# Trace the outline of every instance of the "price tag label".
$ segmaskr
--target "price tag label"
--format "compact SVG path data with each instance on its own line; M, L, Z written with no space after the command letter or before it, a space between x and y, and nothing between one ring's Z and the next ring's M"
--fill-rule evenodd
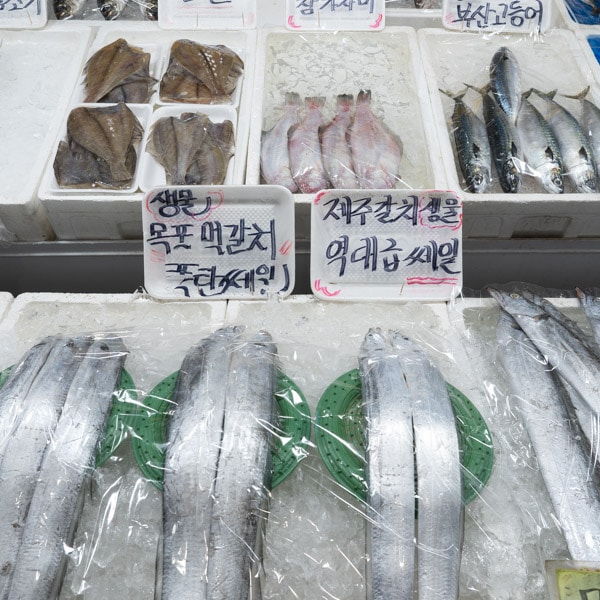
M0 28L9 29L16 28L20 29L31 28L31 29L44 27L47 22L47 5L46 0L0 0Z
M385 22L385 0L286 0L286 27L291 30L358 30L377 31L383 29Z
M532 33L544 31L549 28L551 15L551 3L547 0L444 0L443 7L443 22L445 27L452 30L469 31L496 31L522 33Z
M546 572L550 596L550 600L600 600L600 564L576 561L546 561Z
M295 271L294 252L294 205L291 193L280 186L229 186L217 189L206 186L175 186L155 188L146 194L143 207L144 268L145 287L150 294L160 299L265 299L276 294L282 296L288 295L293 288Z
M342 300L447 300L457 293L462 284L462 201L453 192L392 190L388 191L346 191L335 190L319 193L311 205L311 283L314 294L323 299Z
M256 27L256 0L161 0L159 4L158 21L160 27L166 29L247 29Z

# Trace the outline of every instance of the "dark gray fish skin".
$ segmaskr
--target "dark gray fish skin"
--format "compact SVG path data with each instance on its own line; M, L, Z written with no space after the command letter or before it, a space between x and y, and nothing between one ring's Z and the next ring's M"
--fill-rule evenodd
M222 185L225 181L229 162L235 151L234 134L232 122L227 120L220 123L207 122L207 134L195 159L187 171L184 182L188 185Z
M512 124L515 124L519 111L522 98L522 94L521 73L519 64L513 52L508 47L500 47L492 57L489 70L490 74L490 83L493 94L498 104L506 114Z
M543 116L527 98L523 96L517 119L517 130L527 167L531 175L539 178L542 185L547 192L557 194L564 193L564 185L562 173L562 160L558 141Z
M485 125L469 107L462 100L464 93L454 96L442 90L441 91L453 99L455 103L452 118L453 132L460 169L465 179L468 191L475 193L484 193L489 184L491 177L491 150Z
M81 494L86 478L93 470L95 454L110 412L113 392L118 384L127 352L121 338L99 338L92 343L81 360L72 382L51 440L42 462L36 487L30 504L8 598L12 600L35 600L52 597L53 590L60 590L66 560L65 547L70 545L77 520Z

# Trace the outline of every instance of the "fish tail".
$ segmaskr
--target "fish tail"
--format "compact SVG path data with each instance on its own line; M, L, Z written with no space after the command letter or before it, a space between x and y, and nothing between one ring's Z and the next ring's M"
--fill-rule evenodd
M325 103L325 97L317 96L311 97L305 97L305 105L307 109L312 108L319 108L319 109L323 107Z
M371 101L371 91L369 90L360 90L357 99L357 104L365 104L370 105Z
M467 83L464 83L467 89L471 89L477 92L483 96L487 95L491 88L491 84L489 82L480 88L477 87ZM462 94L465 95L466 91Z
M580 93L574 95L570 95L562 94L564 97L577 100L580 100L585 98L589 92L590 88L589 84L588 86L583 89Z
M352 94L341 94L337 96L337 107L341 109L345 109L347 110L351 109L354 104L354 98Z
M296 92L287 92L285 95L285 101L286 105L293 106L300 106L301 102L301 98L299 94Z
M552 100L555 96L557 92L557 90L553 90L549 92L542 92L542 91L532 87L532 88L523 94L527 97L533 93L540 97L541 98Z

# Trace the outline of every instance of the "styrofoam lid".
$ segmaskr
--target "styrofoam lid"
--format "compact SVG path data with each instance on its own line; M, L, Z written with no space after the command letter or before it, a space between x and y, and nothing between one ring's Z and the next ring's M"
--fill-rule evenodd
M355 30L378 31L384 28L385 22L385 0L286 0L286 27L291 30Z
M318 193L311 205L311 245L310 276L313 293L322 299L359 301L450 300L462 287L462 201L454 192L426 190L330 190Z
M221 299L267 299L275 295L286 296L291 292L295 281L294 224L294 203L292 193L280 186L172 186L154 188L146 194L143 206L144 269L146 290L154 297L164 299L216 300Z
M257 0L171 0L159 3L158 16L159 27L166 29L192 30L197 29L250 29L256 27Z
M9 0L0 3L0 29L35 29L44 27L47 22L47 5L46 0Z

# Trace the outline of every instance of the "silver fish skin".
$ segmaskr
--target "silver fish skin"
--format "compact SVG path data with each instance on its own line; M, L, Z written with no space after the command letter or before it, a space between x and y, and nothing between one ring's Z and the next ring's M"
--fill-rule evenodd
M503 312L498 323L497 336L501 359L509 376L514 394L518 397L520 410L537 457L540 469L573 560L590 561L600 561L600 522L597 516L600 512L600 481L597 471L590 467L589 455L578 441L582 438L579 425L566 406L570 401L554 375L552 368L527 336L507 313Z
M470 107L465 104L462 99L466 92L454 96L446 91L440 90L455 101L452 117L452 127L459 165L466 183L467 190L473 193L483 193L489 185L491 177L491 150L485 124L479 118Z
M305 101L306 114L303 120L289 130L288 145L291 173L301 193L315 193L320 190L328 188L328 181L323 164L319 134L323 121L321 110L325 102L324 97L307 97Z
M73 379L59 419L41 465L37 484L30 504L8 598L12 600L35 600L52 597L53 591L59 590L66 560L65 547L69 545L78 519L78 508L80 496L86 479L93 469L96 450L106 425L112 403L112 396L120 377L127 352L121 338L115 337L95 340L90 346L81 361Z
M15 567L16 558L43 458L54 431L70 386L81 359L91 342L88 337L59 339L53 346L24 400L23 412L20 421L7 442L0 466L0 496L3 500L0 509L0 598L7 599Z
M398 333L392 341L399 354L405 378L413 403L413 423L417 478L417 562L418 600L447 600L458 598L463 529L464 507L462 496L462 483L459 440L452 406L444 379L439 371L429 360L415 341Z
M164 600L208 600L208 565L210 550L209 544L215 482L223 432L227 383L232 350L241 333L240 327L224 327L207 337L189 351L182 364L173 397L174 412L168 424L163 491L163 539L162 588L160 597Z
M515 124L519 111L522 98L521 70L517 59L513 52L507 47L500 47L492 57L489 69L491 90L498 104L508 117L511 123Z
M587 291L577 288L576 290L581 306L592 330L593 336L597 345L600 346L600 297L591 291Z
M260 159L262 176L267 184L282 185L293 193L298 192L298 186L292 176L288 146L288 134L291 128L299 123L299 117L298 113L301 102L299 94L292 92L285 94L285 102L284 113L271 129L262 133L261 142L261 152Z
M592 102L586 98L590 88L588 86L580 93L576 95L565 95L565 97L579 100L581 105L581 116L579 122L583 131L588 138L597 172L597 176L600 176L600 109Z
M527 98L523 97L518 115L516 124L529 174L540 179L541 184L547 192L557 194L564 193L564 184L562 174L562 160L559 146L555 136L543 116Z
M371 591L369 597L373 600L388 600L392 598L413 598L413 586L415 563L415 491L412 416L412 402L402 370L397 351L393 346L389 333L376 328L369 330L362 343L359 354L359 368L363 393L363 417L365 434L366 472L368 501L367 538L367 551L370 559L367 563L367 583Z
M586 136L573 115L553 99L555 92L547 94L534 90L536 94L545 99L546 112L545 117L557 140L559 145L564 173L570 178L577 191L583 193L591 193L596 191L596 167L593 161L593 153Z
M321 145L324 168L332 187L340 189L353 189L358 188L358 181L352 167L352 156L348 139L349 131L352 121L352 113L354 105L353 95L342 94L337 97L337 114L330 123L322 128L321 135Z
M277 348L267 332L262 331L249 338L244 338L232 351L229 379L227 383L226 412L214 491L210 537L211 554L208 566L208 597L212 600L248 600L252 597L250 591L262 563L260 552L261 538L268 516L272 472L271 457L273 430L275 426L275 405L274 401Z
M371 109L371 90L361 90L356 100L356 108L349 136L352 156L353 169L361 189L393 189L400 179L400 170L403 151L402 143L375 115Z
M105 20L114 20L118 19L125 8L129 0L97 0L98 8Z

